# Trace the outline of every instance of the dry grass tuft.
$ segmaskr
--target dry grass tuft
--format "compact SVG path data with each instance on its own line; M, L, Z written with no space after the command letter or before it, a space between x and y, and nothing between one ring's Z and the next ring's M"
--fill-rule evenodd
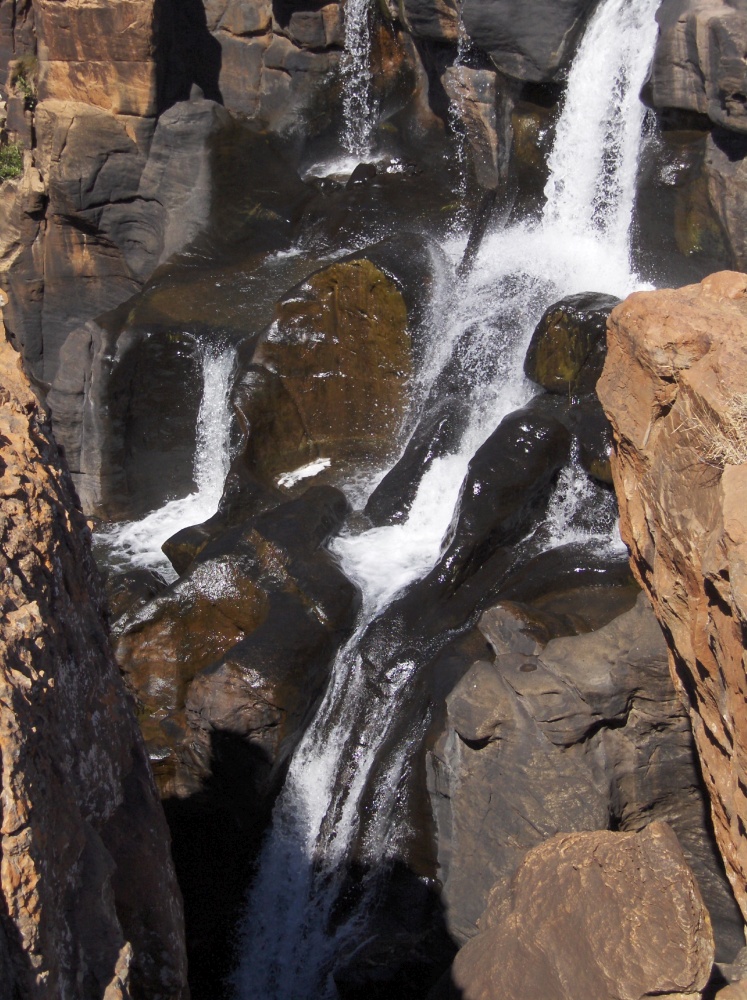
M681 425L687 430L707 442L703 461L722 470L726 465L738 465L747 463L747 392L730 395L723 410L716 414L702 402L698 402L692 408L691 416Z

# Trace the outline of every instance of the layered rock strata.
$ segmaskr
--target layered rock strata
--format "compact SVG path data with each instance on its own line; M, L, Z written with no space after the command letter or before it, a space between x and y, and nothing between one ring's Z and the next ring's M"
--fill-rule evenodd
M633 294L611 313L608 332L608 358L597 390L615 431L613 472L621 513L621 532L630 549L632 569L651 600L667 640L672 677L689 710L704 779L710 796L715 833L741 912L747 916L747 773L747 719L745 715L747 626L747 408L747 275L725 271L686 288Z
M0 995L11 997L141 998L171 1000L188 997L181 898L170 858L169 837L130 700L113 657L104 623L103 599L90 550L90 532L78 508L72 484L51 437L46 419L2 330L0 334L0 493L3 502L0 523L0 756L3 770L0 786Z

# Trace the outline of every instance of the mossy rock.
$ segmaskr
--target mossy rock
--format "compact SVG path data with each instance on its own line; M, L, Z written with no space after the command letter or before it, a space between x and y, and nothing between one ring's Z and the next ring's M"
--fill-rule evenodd
M614 297L596 293L582 293L565 298L554 304L546 311L535 330L525 359L524 370L528 378L551 392L569 394L593 392L603 367L606 353L606 322L610 312L620 300Z

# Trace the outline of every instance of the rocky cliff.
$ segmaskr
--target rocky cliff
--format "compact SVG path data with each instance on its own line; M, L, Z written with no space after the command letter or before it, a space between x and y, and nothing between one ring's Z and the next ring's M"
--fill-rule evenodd
M90 531L77 505L72 483L52 440L47 419L21 370L18 357L0 327L0 604L2 608L0 635L0 992L1 998L141 998L171 1000L187 997L182 907L169 852L169 837L130 700L112 655L104 619L103 601L90 550Z
M672 677L689 709L704 778L710 797L716 835L739 906L747 916L747 803L745 681L747 634L747 400L747 275L725 271L686 288L634 294L614 310L609 320L609 353L598 391L615 431L613 472L621 513L621 532L630 549L633 571L651 599L667 640Z

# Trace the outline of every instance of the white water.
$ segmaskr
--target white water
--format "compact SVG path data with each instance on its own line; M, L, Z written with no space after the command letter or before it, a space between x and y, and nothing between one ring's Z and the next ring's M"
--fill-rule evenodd
M231 418L228 400L236 354L235 348L206 346L202 352L203 392L197 420L194 470L195 492L183 498L173 500L139 520L114 524L100 532L99 543L105 547L110 565L124 569L134 566L158 571L169 583L177 579L177 574L161 549L164 542L179 530L205 521L217 512L230 462L230 440Z
M367 158L371 151L372 137L376 122L376 109L373 94L373 76L371 66L371 0L345 0L344 6L345 30L344 50L341 61L341 69L343 89L343 145L356 161Z
M324 1000L337 996L330 972L335 956L357 939L366 905L362 902L344 921L334 920L334 908L353 849L357 860L374 869L395 852L402 833L396 822L399 786L417 731L379 766L380 779L371 793L371 821L361 830L361 802L371 770L393 727L396 706L405 699L416 664L393 651L386 674L370 684L357 646L366 628L401 589L422 576L437 562L470 457L505 415L523 404L533 394L522 373L522 362L531 333L545 307L563 296L595 290L624 296L640 284L630 269L629 231L634 201L642 116L638 97L653 50L657 0L606 0L593 17L575 61L552 155L547 207L540 223L515 225L486 239L468 279L443 281L434 314L443 317L435 329L434 372L450 358L471 417L458 454L436 461L424 478L406 523L339 539L334 547L347 574L362 586L365 604L359 629L337 658L328 694L294 754L248 904L241 961L234 980L239 1000ZM544 531L549 545L569 540L582 499L573 471L560 481ZM445 246L454 263L459 259L464 240ZM600 534L584 526L586 540Z

